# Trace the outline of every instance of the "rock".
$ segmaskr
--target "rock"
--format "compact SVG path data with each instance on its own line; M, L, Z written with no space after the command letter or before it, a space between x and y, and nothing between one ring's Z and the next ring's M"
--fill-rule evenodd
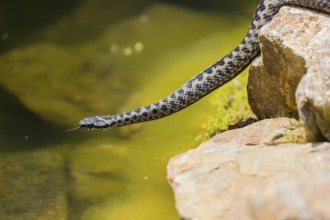
M298 178L291 178L271 185L264 190L260 192L255 191L250 198L249 205L251 208L251 215L255 219L265 219L269 220L286 219L330 219L330 211L329 207L330 201L330 192L329 188L330 182L330 172L326 173L317 173L309 175L305 175ZM329 160L329 152L326 154ZM329 147L325 148L329 151Z
M256 115L260 119L272 117L291 117L298 118L298 110L300 119L305 122L310 132L314 137L318 135L319 131L326 137L330 138L330 93L328 92L330 87L329 77L330 71L330 17L327 15L304 9L289 7L283 7L270 23L263 28L259 37L261 44L261 57L257 58L251 66L248 85L249 104Z
M176 206L181 218L198 220L229 219L258 219L254 216L265 216L261 209L258 214L259 198L266 202L262 207L269 207L278 201L271 200L267 193L263 194L262 190L266 188L272 189L289 178L304 189L311 185L305 179L322 175L329 177L329 161L330 143L309 143L303 144L287 143L292 135L302 129L294 119L278 118L263 120L240 129L232 130L217 135L197 148L172 158L168 165L168 180L175 194ZM306 196L306 207L310 210L315 210L319 207L324 208L325 198L311 197ZM295 201L288 199L281 204L288 204L280 208L279 213L293 206ZM329 189L328 179L319 182L317 186L325 191ZM312 217L320 216L316 212L311 211ZM287 219L292 216L287 215L282 218ZM296 192L288 190L288 194ZM257 196L252 192L260 192ZM330 216L325 216L326 220Z
M299 115L300 120L305 123L305 126L309 139L314 140L318 140L323 137L330 141L330 30L330 23L328 23L328 31L324 31L317 34L324 37L324 41L320 42L316 42L311 45L312 48L318 50L318 53L312 52L311 58L310 62L314 63L313 67L309 69L307 74L303 77L298 86L296 93L296 98Z
M24 219L30 220L34 219L63 220L67 219L67 201L64 162L60 155L59 155L54 152L26 152L22 153L2 153L0 160L0 213L1 219L11 220Z

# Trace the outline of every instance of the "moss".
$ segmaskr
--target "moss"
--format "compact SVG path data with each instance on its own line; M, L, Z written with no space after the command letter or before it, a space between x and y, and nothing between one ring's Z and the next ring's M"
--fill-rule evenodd
M231 128L235 128L238 123L251 119L255 119L256 118L249 106L248 103L246 87L247 83L247 70L236 79L230 84L224 86L221 90L217 91L212 100L213 105L216 107L216 112L212 118L203 125L203 129L202 133L198 136L198 140L204 141L208 139L218 133L227 130Z
M257 120L248 103L246 86L247 84L247 70L240 76L234 80L234 83L231 83L225 86L217 92L214 96L212 100L214 106L216 106L216 113L212 116L210 120L203 124L203 131L197 138L198 141L205 141L218 133L243 126ZM307 143L308 141L304 127L300 122L291 118L289 126L284 127L285 132L273 137L271 144L288 143Z
M285 131L285 132L279 136L274 137L272 141L273 144L284 143L301 143L299 144L307 143L308 141L304 127L304 125L298 121L294 119L290 119L290 125L286 127L284 127Z

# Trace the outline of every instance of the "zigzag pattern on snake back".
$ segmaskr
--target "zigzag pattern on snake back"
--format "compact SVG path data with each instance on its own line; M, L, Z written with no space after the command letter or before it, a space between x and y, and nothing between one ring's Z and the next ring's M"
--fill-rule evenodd
M243 71L259 53L260 47L258 37L261 27L270 22L274 16L283 5L290 5L312 9L330 14L330 0L261 0L258 6L249 29L246 35L242 41L234 50L218 61L204 70L167 97L157 102L120 114L105 116L98 116L86 118L80 121L79 126L71 130L83 129L84 130L101 130L123 126L157 119L164 117L179 111L192 104L217 88L225 84Z

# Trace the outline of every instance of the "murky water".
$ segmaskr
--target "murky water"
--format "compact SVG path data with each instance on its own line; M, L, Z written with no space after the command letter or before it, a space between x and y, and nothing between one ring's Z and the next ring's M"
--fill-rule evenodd
M128 110L157 100L167 95L203 69L224 55L240 42L248 27L249 23L245 16L239 15L242 11L208 10L154 1L146 1L134 9L134 5L126 8L118 3L112 5L100 0L98 4L87 1L82 2L45 26L36 29L25 39L18 40L3 50L0 58L1 106L0 162L2 171L0 175L0 202L5 205L0 208L1 217L8 219L34 219L41 216L45 219L81 219L85 220L108 219L165 219L179 219L174 204L174 198L166 178L166 164L171 157L198 145L197 137L203 133L203 127L215 113L215 101L222 95L244 87L244 77L229 84L190 107L172 116L160 120L113 130L93 133L84 132L64 133L65 129L74 126L81 118L93 115L114 113ZM1 41L5 45L14 37L10 31L3 31ZM111 7L112 16L103 7Z

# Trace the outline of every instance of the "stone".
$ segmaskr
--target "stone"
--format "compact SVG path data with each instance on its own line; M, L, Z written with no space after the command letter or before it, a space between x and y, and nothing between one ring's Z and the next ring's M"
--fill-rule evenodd
M270 23L262 28L261 33L259 37L261 45L261 56L256 59L251 66L248 84L248 93L249 103L256 116L261 119L272 117L289 117L300 118L306 125L313 137L317 136L320 132L329 139L330 135L330 95L329 90L330 58L330 17L324 14L300 8L287 7L283 7Z
M253 192L249 200L249 205L251 209L251 215L255 219L265 219L269 220L286 219L330 219L330 211L329 207L330 201L330 191L328 186L330 185L330 173L315 173L310 175L304 175L298 178L289 178L286 180L271 185L260 192ZM328 146L326 151L329 151ZM329 158L329 152L327 156Z
M289 178L304 189L310 186L306 178L323 175L328 177L330 162L329 158L330 148L330 143L326 142L301 144L295 143L290 143L291 137L303 130L303 126L296 126L300 123L293 119L283 118L262 120L243 128L227 131L217 135L197 148L171 158L168 164L168 180L174 192L177 210L182 219L200 220L231 219L259 219L254 216L267 216L258 210L258 206L269 207L278 201L271 200L267 193L259 195L254 194L268 188L272 189ZM323 197L318 199L317 195L313 197L306 196L306 207L310 210L315 210L319 207L324 208L323 202L328 200ZM317 186L325 191L329 189L328 179L319 182ZM282 204L288 204L281 208L278 213L294 205L289 198ZM320 216L315 212L310 211L312 217ZM257 202L262 199L267 203L261 205ZM287 219L292 216L287 215L282 218ZM293 189L287 193L294 193Z
M317 50L319 53L311 52L310 58L311 58L310 62L313 63L313 68L309 69L307 74L301 79L296 92L296 98L300 121L304 122L307 133L309 139L314 140L319 140L323 138L330 140L330 30L330 23L328 23L328 31L321 31L318 35L322 36L323 41L317 41L310 46L313 50Z
M11 220L24 219L36 219L59 220L63 220L67 219L67 200L64 161L60 155L54 152L46 152L40 151L38 152L8 153L2 153L0 159L0 213L1 219Z

